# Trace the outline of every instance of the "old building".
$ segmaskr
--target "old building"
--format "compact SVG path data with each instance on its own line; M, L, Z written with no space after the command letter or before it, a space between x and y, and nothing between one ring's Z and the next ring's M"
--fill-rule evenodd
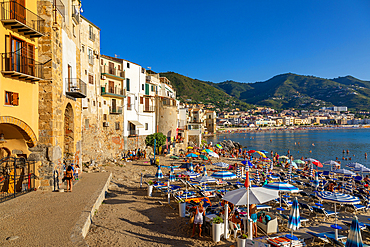
M80 55L80 6L81 4L79 0L38 0L38 15L46 21L44 26L46 35L39 38L39 61L44 64L44 80L39 82L39 141L38 146L32 149L32 158L41 162L38 171L38 176L42 187L49 188L52 184L54 171L62 175L63 171L64 165L72 163L81 165L81 99L87 97L87 91L86 82L82 80L81 76Z

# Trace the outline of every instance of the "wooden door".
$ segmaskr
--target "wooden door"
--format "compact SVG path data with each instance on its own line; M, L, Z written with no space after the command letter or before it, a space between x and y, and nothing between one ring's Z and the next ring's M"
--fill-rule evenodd
M149 98L145 97L145 108L144 109L145 111L149 111Z
M21 72L23 73L24 68L22 69L24 62L22 58L23 46L23 41L17 39L12 36L11 39L11 46L12 58L11 56L12 63L11 61L13 71Z
M115 75L114 70L114 63L110 62L109 63L109 74Z
M112 112L116 113L117 112L116 107L116 99L112 99Z
M112 94L116 93L114 91L114 81L109 81L109 93L114 93Z
M10 17L10 19L15 19L23 23L26 23L26 13L25 4L25 0L12 0L14 1L9 1Z
M131 97L127 97L127 109L130 110L131 110Z

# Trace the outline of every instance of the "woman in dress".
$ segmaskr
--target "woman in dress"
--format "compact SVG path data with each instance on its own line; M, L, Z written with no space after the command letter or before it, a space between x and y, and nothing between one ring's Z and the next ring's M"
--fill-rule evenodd
M195 214L193 225L193 230L191 238L193 238L195 236L196 226L197 224L199 227L199 235L200 239L202 237L201 234L202 229L201 229L203 222L203 216L205 216L205 209L203 207L203 201L200 201L200 202L196 209Z

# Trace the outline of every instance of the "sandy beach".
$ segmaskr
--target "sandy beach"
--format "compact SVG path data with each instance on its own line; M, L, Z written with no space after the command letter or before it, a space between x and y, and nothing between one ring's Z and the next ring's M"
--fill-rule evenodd
M171 205L167 204L167 196L162 195L158 192L154 191L152 197L147 197L147 188L144 183L140 189L140 174L153 176L156 172L156 166L150 164L148 160L142 160L133 162L122 162L112 163L104 165L106 170L113 173L112 179L106 199L94 216L90 230L85 240L89 246L229 246L236 245L236 240L232 237L225 241L214 243L211 236L204 234L202 238L197 237L190 238L192 227L188 218L180 218L178 212L178 204L171 197ZM312 236L305 233L306 231L321 232L334 230L329 226L334 223L334 217L330 217L324 222L322 216L317 216L313 213L309 214L305 212L301 212L301 216L308 218L310 220L298 230L294 232L298 237L306 239L306 245L317 246L317 242L312 245ZM340 208L338 218L339 224L343 225L343 230L339 233L347 236L346 226L339 222L343 220L352 220L354 214L350 211L345 212L344 208ZM183 162L179 160L172 160L167 157L160 156L160 165L177 165ZM370 215L369 212L361 212L357 214L360 222L366 222ZM291 231L284 225L279 226L280 232L278 236ZM231 164L236 163L227 158L216 159L212 158L212 162L223 161ZM298 198L299 202L306 202L314 206L314 202L310 202L299 195L293 195ZM259 236L261 242L265 242L266 235L259 229ZM324 207L328 210L333 210L333 204L328 203L324 203ZM365 243L370 243L369 235L363 234L363 239ZM276 213L275 209L278 205L270 204L273 208L271 212ZM207 171L215 167L207 164ZM163 168L163 174L167 174L169 169ZM309 193L313 190L300 187ZM144 178L144 181L154 180L151 178ZM289 210L285 210L285 214L289 215ZM280 168L276 168L275 172L279 172Z

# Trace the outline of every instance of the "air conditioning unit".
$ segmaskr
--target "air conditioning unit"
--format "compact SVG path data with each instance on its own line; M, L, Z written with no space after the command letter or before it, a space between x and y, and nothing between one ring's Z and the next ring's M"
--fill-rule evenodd
M102 80L105 80L106 78L105 74L104 76L103 74L101 77Z
M103 127L109 127L109 122L103 122Z

